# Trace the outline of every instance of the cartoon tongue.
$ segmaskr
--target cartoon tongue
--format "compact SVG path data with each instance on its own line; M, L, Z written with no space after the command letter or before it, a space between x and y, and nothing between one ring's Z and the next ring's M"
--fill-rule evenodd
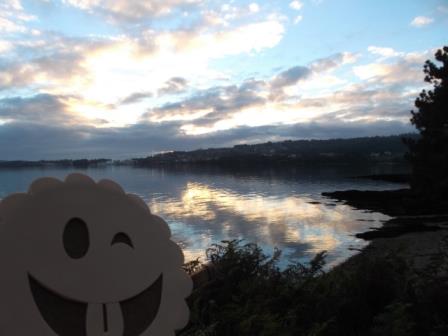
M124 331L123 315L119 303L109 303L105 304L89 304L87 309L86 326L87 336L101 336L105 335L110 336L122 336Z

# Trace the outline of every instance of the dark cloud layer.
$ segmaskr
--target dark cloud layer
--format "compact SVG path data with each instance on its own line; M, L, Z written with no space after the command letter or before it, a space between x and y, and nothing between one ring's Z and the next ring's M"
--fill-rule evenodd
M157 120L176 116L187 115L202 111L208 111L206 115L194 120L194 124L202 126L210 126L221 120L227 119L246 108L261 106L265 104L268 100L261 94L268 91L270 100L278 100L284 97L283 89L311 76L312 71L309 68L301 66L294 66L276 75L272 80L268 81L251 78L247 79L240 85L218 86L201 91L183 100L167 104L150 110L142 117Z
M160 94L158 95L177 94L186 91L187 87L188 87L188 83L186 79L181 77L174 77L165 82L165 83L163 87L159 89L158 93Z
M206 115L194 122L203 126L207 125L211 125L220 120L228 118L233 114L245 108L265 103L265 99L260 97L257 90L266 85L263 81L248 80L240 86L233 85L227 86L219 86L198 92L194 95L178 102L168 103L160 107L152 109L145 114L143 118L159 120L160 119L183 115L187 116L197 112L208 111Z
M346 59L350 57L355 57L353 55L346 53L336 53L324 58L320 58L312 62L311 66L310 66L313 71L317 72L321 72L331 70L336 68L342 64L343 64Z
M69 97L59 96L55 96L47 94L39 94L34 96L24 98L22 97L15 97L0 99L0 119L7 120L12 120L16 122L31 122L37 124L44 124L65 125L77 122L81 122L82 118L74 114L67 111L66 100Z
M35 86L39 81L44 81L46 85L62 85L66 84L67 79L75 79L87 81L90 75L83 64L88 55L113 45L115 42L109 39L92 37L78 38L70 37L55 33L49 33L45 40L38 40L31 38L28 40L18 41L15 46L15 54L17 57L4 58L0 57L0 91L11 90L18 88L31 87Z
M296 66L286 70L282 72L278 75L276 77L272 82L271 86L275 89L282 88L286 86L290 86L296 84L300 80L305 79L311 75L311 72L309 68L301 66Z
M138 93L134 93L124 98L120 103L122 105L132 104L137 103L147 98L149 98L153 97L153 94L150 92L136 92Z
M412 127L407 123L380 121L362 124L346 122L322 122L301 124L253 127L243 127L197 136L188 136L179 131L180 124L175 122L165 123L145 123L123 128L101 128L74 126L55 126L22 122L8 123L0 126L0 159L4 160L23 159L50 159L94 157L123 158L139 157L166 150L191 150L189 149L229 146L240 143L251 143L289 139L306 139L310 138L321 139L397 134L413 131Z

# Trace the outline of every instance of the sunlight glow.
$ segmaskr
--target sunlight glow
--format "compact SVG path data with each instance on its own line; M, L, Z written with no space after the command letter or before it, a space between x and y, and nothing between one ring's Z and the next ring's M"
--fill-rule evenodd
M429 2L413 0L409 7L395 2L344 2L334 6L331 1L231 1L226 3L198 0L131 1L119 0L69 0L41 1L7 0L0 3L0 116L8 121L24 134L16 135L24 144L22 149L34 155L57 155L62 151L44 150L39 154L30 150L34 143L25 144L29 124L51 128L55 137L65 133L69 124L71 134L65 139L76 139L72 155L78 155L95 147L100 157L109 151L99 133L107 137L124 136L120 156L130 152L144 154L167 150L187 150L203 146L227 146L239 143L280 139L325 137L325 132L340 137L412 132L409 113L412 108L412 98L403 96L409 92L418 92L425 87L421 66L445 43L445 10ZM98 146L89 146L79 138L77 128L90 131ZM388 23L379 25L363 31L358 24L371 21ZM337 24L336 18L344 18L344 24ZM328 28L322 29L321 22L328 22ZM379 92L389 93L379 98Z

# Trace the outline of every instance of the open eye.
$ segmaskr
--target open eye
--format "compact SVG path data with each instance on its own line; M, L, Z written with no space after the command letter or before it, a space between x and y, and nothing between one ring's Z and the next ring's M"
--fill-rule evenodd
M89 234L88 228L86 223L82 219L78 218L71 218L67 223L64 230L63 235L63 242L64 248L68 256L74 259L79 259L85 256L88 251L90 243Z
M123 243L128 245L133 248L134 247L132 241L129 236L126 233L120 232L114 235L111 245L113 245L119 243Z

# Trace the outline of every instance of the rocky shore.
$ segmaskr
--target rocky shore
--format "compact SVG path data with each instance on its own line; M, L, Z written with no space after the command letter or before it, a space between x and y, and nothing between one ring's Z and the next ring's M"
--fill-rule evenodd
M337 267L345 268L356 267L373 257L380 258L393 255L404 261L411 269L417 277L426 272L437 262L437 272L448 269L448 200L423 200L413 193L411 189L397 189L399 190L376 191L365 191L353 190L329 192L321 194L338 202L342 202L360 210L380 212L393 217L378 228L373 228L368 231L359 233L355 236L372 242L358 254ZM447 274L441 274L441 279L446 279Z
M321 193L324 196L351 206L361 210L381 212L394 218L384 223L383 227L373 229L369 231L357 234L357 237L369 240L381 237L393 237L412 232L420 232L444 230L448 228L448 200L426 200L422 199L416 195L409 189L396 189L398 190L376 191L367 191L353 190L329 192Z

